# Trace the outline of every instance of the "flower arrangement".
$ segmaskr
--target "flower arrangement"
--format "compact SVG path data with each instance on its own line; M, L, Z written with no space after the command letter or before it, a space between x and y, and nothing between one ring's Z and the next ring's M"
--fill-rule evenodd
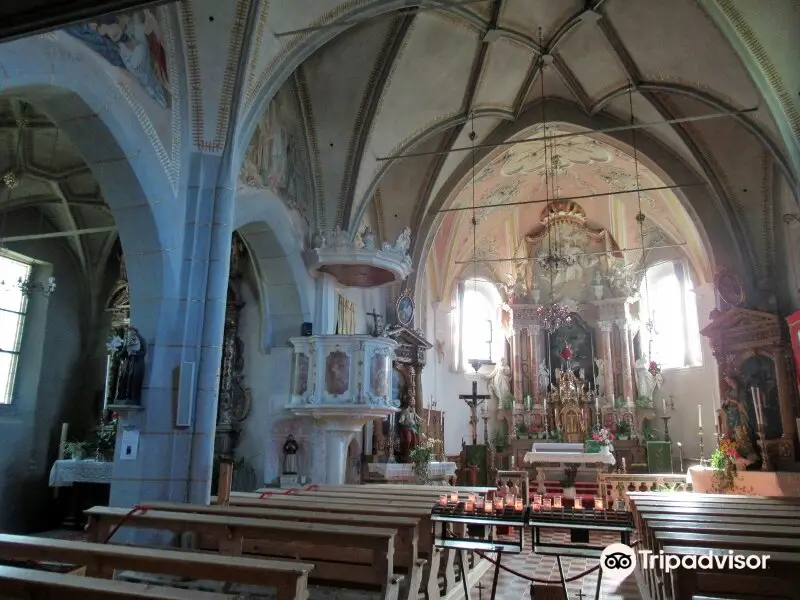
M409 458L413 465L413 472L423 485L428 483L428 477L429 465L433 458L436 441L421 435L421 440L409 453Z
M102 421L97 431L97 443L96 443L98 458L114 452L116 443L116 439L119 421L119 417L117 413L111 412L106 420Z
M736 461L741 457L734 443L724 435L720 437L718 447L711 456L711 465L716 483L716 491L719 493L727 493L734 490L737 471Z
M649 361L648 369L649 373L654 377L658 376L661 372L661 368L659 364L653 360Z
M610 444L615 438L614 434L610 430L606 428L601 428L592 433L592 439L602 445L606 446Z
M632 433L632 428L630 422L625 420L619 420L616 425L616 435L621 438L624 437L630 437Z

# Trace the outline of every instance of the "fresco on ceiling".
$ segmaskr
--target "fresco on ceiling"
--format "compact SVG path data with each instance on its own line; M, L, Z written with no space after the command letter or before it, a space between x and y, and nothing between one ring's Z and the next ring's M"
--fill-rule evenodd
M158 11L149 9L139 11L105 16L92 21L64 27L64 32L80 40L91 49L102 56L113 66L125 70L135 78L147 94L162 107L168 108L171 102L163 30L158 20Z
M505 204L516 200L522 183L518 179L514 181L502 184L490 189L484 193L476 204L481 207L476 212L476 219L481 220L502 207L494 206L485 206L488 205Z
M271 102L258 124L244 158L241 174L241 179L250 186L269 189L286 202L288 206L299 213L307 225L311 223L311 208L310 195L307 184L308 162L299 112L291 92L285 89L278 92Z
M560 175L573 164L588 165L599 163L606 163L612 160L612 153L608 148L591 138L584 136L562 138L554 141L552 156L558 156L556 169ZM551 152L550 147L545 153L545 141L534 141L514 145L505 153L501 173L508 177L523 174L530 174L544 169L545 163L551 164ZM564 133L553 129L549 134L556 135Z

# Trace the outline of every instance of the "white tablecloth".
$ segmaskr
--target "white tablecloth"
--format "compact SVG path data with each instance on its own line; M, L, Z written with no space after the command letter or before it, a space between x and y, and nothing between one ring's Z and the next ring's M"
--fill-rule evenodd
M111 483L113 463L93 460L57 460L53 465L50 472L49 481L50 487L62 487L71 486L75 483Z
M748 471L738 471L734 483L734 489L729 493L765 496L785 496L800 497L800 473L790 472ZM694 492L703 493L714 493L716 489L716 481L713 471L710 467L693 466L689 468L687 475L687 483L691 484Z
M541 463L545 464L550 463L571 463L582 464L601 463L614 466L616 462L613 452L613 447L609 446L604 446L599 453L572 452L568 451L562 452L548 450L546 451L540 451L534 450L525 454L524 462L534 464Z
M371 463L368 465L369 475L376 475L388 480L401 480L414 478L413 465L409 463ZM430 462L428 470L428 476L432 479L439 479L454 476L456 471L456 464L453 462Z

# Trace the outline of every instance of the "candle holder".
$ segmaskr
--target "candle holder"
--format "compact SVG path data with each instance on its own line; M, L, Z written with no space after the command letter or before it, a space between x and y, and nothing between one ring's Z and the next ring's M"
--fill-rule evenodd
M661 417L664 422L664 440L670 444L671 440L668 423L671 417L669 416L663 416Z
M762 462L761 471L773 471L772 466L769 455L766 445L766 440L764 435L763 422L758 429L758 433L759 439L758 444L761 449L762 458Z
M698 430L699 439L700 455L700 465L705 466L704 444L703 439L703 427L699 425Z

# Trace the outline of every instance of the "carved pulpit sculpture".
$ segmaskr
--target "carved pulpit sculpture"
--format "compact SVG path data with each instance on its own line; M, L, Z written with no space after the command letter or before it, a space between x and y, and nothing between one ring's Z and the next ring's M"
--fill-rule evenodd
M464 400L470 409L471 414L469 423L471 428L472 436L472 445L477 445L477 441L478 437L477 433L478 417L478 407L482 405L485 401L492 397L489 395L481 395L477 393L477 381L472 381L472 394L460 394L458 398Z

